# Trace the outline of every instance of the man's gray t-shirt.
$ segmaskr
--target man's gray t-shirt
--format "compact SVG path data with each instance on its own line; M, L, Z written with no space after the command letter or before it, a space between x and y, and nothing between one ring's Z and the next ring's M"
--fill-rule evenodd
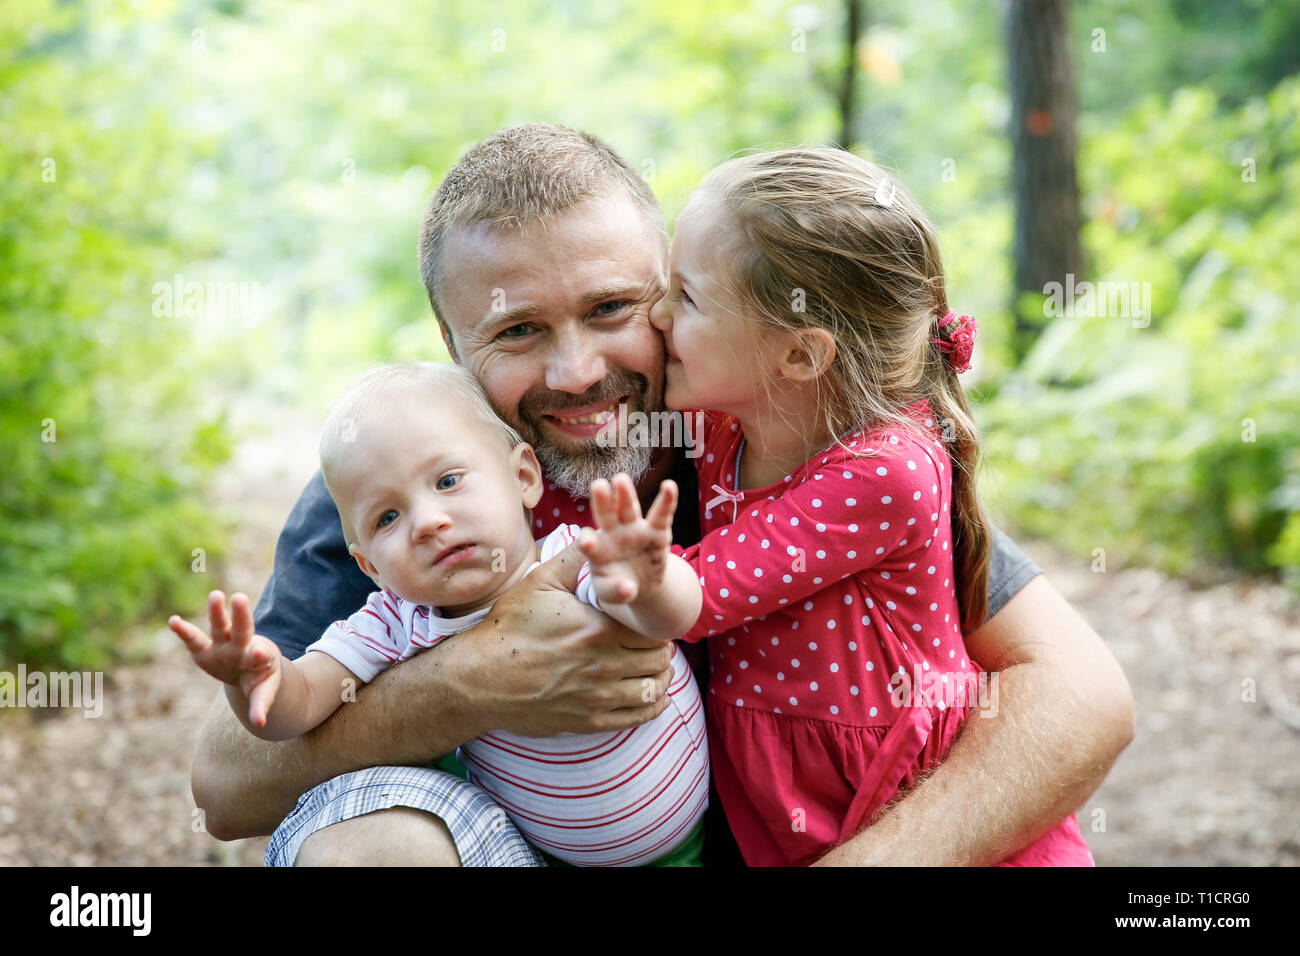
M344 620L364 604L376 585L359 569L347 548L335 506L318 471L305 489L285 525L277 545L273 572L262 594L255 612L256 631L272 639L286 656L295 660L335 621ZM1000 529L994 528L988 583L988 618L992 617L1041 570ZM680 509L674 536L679 543L692 544L698 537L698 524L688 509ZM694 500L694 468L689 462L677 477L684 501Z
M1043 572L1000 528L992 526L992 543L987 590L988 604L985 621L989 620L997 613L1034 577Z

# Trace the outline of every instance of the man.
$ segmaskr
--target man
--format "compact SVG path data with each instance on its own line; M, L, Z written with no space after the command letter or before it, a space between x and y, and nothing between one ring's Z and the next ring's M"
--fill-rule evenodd
M193 791L215 837L230 840L277 830L268 856L278 863L509 864L536 862L530 848L481 790L428 766L474 736L498 728L533 736L618 730L652 718L665 706L668 655L572 597L576 567L556 559L506 593L484 624L387 671L321 727L298 740L269 745L247 734L219 699L205 724L194 762ZM686 545L698 539L693 468L680 449L609 448L596 440L605 410L654 412L662 408L664 347L647 316L664 289L667 242L661 211L646 184L609 147L586 135L539 123L501 131L473 147L443 180L427 214L419 248L422 274L448 349L481 382L498 413L534 445L552 487L535 513L539 533L569 507L579 520L589 480L626 469L646 502L669 475L684 489L674 539ZM971 720L945 762L871 826L823 857L822 864L991 864L1024 847L1086 801L1133 734L1133 702L1127 683L1106 647L1023 555L1000 533L989 581L989 621L965 639L970 656L987 670L1000 672L998 716ZM317 475L305 491L281 536L275 570L258 608L257 627L294 657L332 621L358 607L372 587L348 559L336 513ZM725 825L715 815L708 843L726 845ZM654 680L653 701L645 700L646 678Z

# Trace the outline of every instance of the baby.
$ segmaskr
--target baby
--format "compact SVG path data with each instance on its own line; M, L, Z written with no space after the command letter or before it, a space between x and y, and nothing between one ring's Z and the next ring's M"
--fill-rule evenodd
M351 555L379 588L349 620L335 622L298 660L286 660L271 639L254 634L246 596L235 595L233 630L220 591L209 596L213 638L174 615L168 622L201 668L224 683L233 711L254 735L271 741L297 737L324 722L356 687L384 669L480 622L498 598L542 562L573 546L590 560L579 573L577 596L645 636L671 642L694 625L703 601L699 579L686 562L669 551L678 489L667 480L644 517L630 477L593 481L590 500L597 530L562 525L539 542L532 539L530 510L542 496L544 478L531 446L496 416L473 376L459 366L422 363L384 366L360 378L337 403L325 425L320 447L322 473L337 507ZM459 752L473 782L490 794L534 845L560 860L579 865L637 865L649 863L698 838L708 795L707 741L700 695L682 651L674 646L671 705L654 720L626 732L534 739L496 731L466 743Z

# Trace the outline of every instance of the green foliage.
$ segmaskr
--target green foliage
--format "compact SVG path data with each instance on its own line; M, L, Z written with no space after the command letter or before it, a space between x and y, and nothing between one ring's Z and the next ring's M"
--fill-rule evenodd
M1074 0L1070 14L1075 36L1075 70L1081 106L1108 118L1129 109L1150 93L1212 83L1224 106L1234 108L1251 97L1264 96L1282 78L1300 69L1300 49L1295 40L1300 31L1300 4L1292 0L1166 0L1158 3L1147 0Z
M1216 112L1216 97L1205 89L1183 89L1167 99L1153 97L1108 131L1092 133L1082 147L1089 221L1085 238L1099 281L1150 284L1152 312L1054 317L1020 369L1008 374L982 412L990 460L999 478L997 492L1017 523L1085 550L1102 547L1127 560L1159 560L1176 569L1201 561L1226 561L1247 569L1297 565L1300 536L1300 328L1290 311L1300 299L1300 277L1290 252L1300 246L1300 77L1284 81L1267 97L1226 113Z
M0 215L0 482L0 661L85 668L100 668L122 649L125 629L146 614L200 601L205 587L191 569L191 551L202 547L211 561L220 554L221 534L195 494L201 480L228 452L226 436L216 418L194 414L191 380L201 365L185 330L172 319L154 316L151 283L168 272L177 251L156 184L175 148L174 135L147 108L137 112L118 69L99 63L71 8L8 8L0 29L0 48L8 51L0 74Z
M843 0L775 0L441 3L432 8L364 0L306 4L285 0L30 0L0 9L0 535L0 658L100 665L135 622L175 610L196 612L213 578L190 573L195 547L215 570L222 531L199 489L230 450L224 407L257 424L285 404L317 412L368 363L445 356L416 268L415 240L424 206L442 173L475 141L510 123L553 120L603 136L649 178L670 220L706 170L739 150L828 141L839 131L834 92L846 60ZM1253 567L1296 565L1300 550L1296 338L1285 312L1300 290L1286 256L1298 245L1296 83L1259 98L1296 65L1297 3L1077 0L1073 25L1091 278L1151 283L1152 322L1042 316L1044 333L1017 369L1010 308L1009 110L1002 26L995 7L947 0L875 0L867 4L854 121L858 150L893 169L939 223L953 305L978 317L989 453L1011 521L1076 544L1184 566L1201 557ZM262 291L256 321L154 308L157 291L178 275L198 283L248 282ZM1255 160L1255 183L1240 179L1246 158ZM1096 29L1106 30L1106 51L1094 51ZM1240 440L1250 418L1256 441Z

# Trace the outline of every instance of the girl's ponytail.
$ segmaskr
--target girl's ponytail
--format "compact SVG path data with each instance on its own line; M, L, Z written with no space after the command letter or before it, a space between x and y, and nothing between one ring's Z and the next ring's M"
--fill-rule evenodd
M733 263L734 294L769 326L789 332L816 326L832 333L836 343L836 355L828 374L816 381L824 420L817 423L823 440L832 442L854 427L869 424L918 429L906 409L920 400L929 401L952 462L954 565L962 628L968 632L982 625L986 609L991 530L976 497L976 473L980 452L979 433L950 359L967 351L960 322L949 320L942 265L931 226L923 211L880 167L839 148L802 148L745 156L720 165L705 178L698 193L721 204L731 228L745 240Z
M925 390L952 462L952 492L951 521L953 538L955 583L964 632L969 633L983 624L987 611L987 584L992 540L991 529L977 496L977 476L980 454L979 432L957 375L969 367L970 346L973 342L973 321L968 324L957 320L942 302L934 315L935 323L924 371Z

